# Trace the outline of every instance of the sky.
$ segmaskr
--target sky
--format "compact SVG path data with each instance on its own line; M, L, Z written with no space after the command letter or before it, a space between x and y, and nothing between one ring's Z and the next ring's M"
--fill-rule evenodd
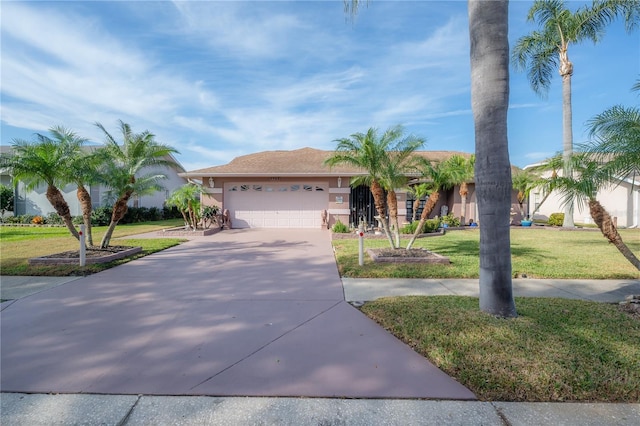
M391 125L404 125L406 133L426 138L425 150L474 151L474 134L470 95L469 39L466 1L369 1L353 20L345 13L342 0L328 1L62 1L0 2L1 51L0 82L1 145L9 145L17 138L28 140L54 126L62 125L99 144L105 137L94 123L102 123L118 141L118 119L130 124L134 132L151 131L159 141L178 149L177 159L188 171L223 164L238 156L268 150L288 150L306 147L333 150L337 140L374 127L382 131ZM639 106L640 97L630 89L640 76L640 31L626 34L622 21L615 21L597 46L589 41L570 47L569 56L575 66L572 80L574 142L587 141L586 121L614 105ZM545 98L532 91L525 73L510 70L509 149L512 164L522 167L545 159L562 149L562 101L561 78L556 74ZM532 2L511 0L509 14L510 45L536 28L525 19ZM572 10L586 2L567 2Z

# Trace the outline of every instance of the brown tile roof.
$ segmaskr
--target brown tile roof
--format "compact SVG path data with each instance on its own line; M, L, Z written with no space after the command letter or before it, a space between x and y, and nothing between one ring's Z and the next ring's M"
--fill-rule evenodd
M236 157L228 164L190 171L179 175L186 177L227 176L306 176L311 175L316 176L320 175L349 176L364 174L363 170L346 165L341 165L330 168L324 165L324 161L332 155L335 151L326 151L307 147L289 151L267 151ZM421 151L417 154L435 161L441 161L455 154L468 157L472 154L449 151Z

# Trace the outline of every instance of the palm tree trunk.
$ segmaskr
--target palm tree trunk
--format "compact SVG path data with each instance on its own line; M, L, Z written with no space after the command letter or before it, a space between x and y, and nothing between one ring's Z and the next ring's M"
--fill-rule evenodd
M386 214L386 208L384 200L384 191L380 185L377 181L373 180L370 187L374 200L375 207L381 222L383 230L389 242L391 247L394 248L394 243L392 237L390 233L387 219Z
M470 42L471 82L471 96L475 128L475 177L480 229L480 262L479 281L481 310L500 317L517 317L513 295L509 221L510 215L512 185L507 133L507 113L509 100L508 0L492 1L469 0L468 6Z
M77 191L77 197L82 209L83 221L85 225L85 230L87 238L87 242L89 246L93 246L92 231L91 221L92 203L91 197L89 193L84 186L78 184Z
M387 203L389 207L390 222L392 222L394 227L393 230L393 234L395 242L395 248L399 248L400 246L399 220L398 219L398 210L397 197L395 191L392 189L387 192Z
M466 210L468 190L468 186L466 182L462 182L460 186L460 190L459 191L461 198L461 225L464 226L466 222Z
M439 199L439 191L435 190L428 197L424 207L421 215L420 220L406 248L408 250L412 247L417 237L421 232L428 217L433 210Z
M414 200L413 207L412 217L412 221L413 223L416 219L417 213L418 208L419 210L420 201L421 201L419 197L416 197L416 200Z
M566 56L566 48L563 55L561 52L560 73L562 77L563 105L563 175L566 177L572 177L572 169L570 163L571 158L573 154L572 114L572 106L571 77L573 70L573 66ZM566 203L564 210L564 214L563 227L567 227L571 228L575 227L573 216L574 207L572 203Z
M72 236L74 236L78 241L80 238L78 232L74 226L68 205L59 189L54 186L50 185L47 187L46 196L47 200L49 201L56 211L56 212L62 219Z
M114 230L118 223L123 218L126 213L128 209L127 203L132 193L127 191L124 196L119 199L114 205L110 224L105 234L102 239L100 247L104 249L108 247L111 238Z
M626 246L616 228L609 214L603 206L596 199L590 199L589 202L590 213L592 217L604 236L617 248L620 252L636 269L640 270L640 261L630 249Z

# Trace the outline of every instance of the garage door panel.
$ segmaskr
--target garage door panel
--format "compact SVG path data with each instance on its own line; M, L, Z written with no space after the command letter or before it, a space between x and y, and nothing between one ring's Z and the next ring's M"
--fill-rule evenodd
M232 226L236 228L245 227L288 228L318 228L322 225L321 212L328 207L328 194L327 185L301 183L281 184L275 185L271 183L257 182L239 182L235 183L225 184L225 207L231 212Z

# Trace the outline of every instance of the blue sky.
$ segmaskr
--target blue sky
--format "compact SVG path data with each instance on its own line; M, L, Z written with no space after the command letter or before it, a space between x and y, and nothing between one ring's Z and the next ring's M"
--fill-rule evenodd
M239 155L266 150L294 149L307 146L329 150L335 148L335 139L376 127L384 131L389 125L403 124L408 132L427 138L426 150L474 151L473 121L470 103L469 46L466 1L371 1L352 22L345 14L341 1L177 2L131 1L1 2L1 142L7 146L15 138L31 138L35 132L44 132L53 125L63 125L94 141L102 142L101 132L92 124L99 121L116 136L118 118L130 124L134 131L150 130L159 140L181 151L177 158L188 171L225 163ZM640 76L640 32L625 33L621 20L613 23L598 46L590 42L575 46L568 52L574 64L573 89L574 142L586 141L585 121L612 105L638 105L639 97L629 89ZM532 91L524 73L512 71L509 119L509 143L512 163L519 166L534 163L562 149L561 78L555 76L547 98L541 98ZM510 43L534 29L525 19L531 1L512 1L510 7ZM577 7L585 2L571 2L569 7Z

